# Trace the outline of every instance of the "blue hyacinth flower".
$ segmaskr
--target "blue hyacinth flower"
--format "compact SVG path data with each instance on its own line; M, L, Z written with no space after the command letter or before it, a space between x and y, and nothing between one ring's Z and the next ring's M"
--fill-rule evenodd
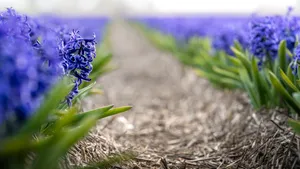
M95 36L89 39L87 38L82 38L78 33L80 32L76 31L73 31L70 35L68 40L62 43L60 50L60 54L63 59L62 65L64 70L65 75L71 75L74 79L74 86L72 90L66 98L66 102L67 102L69 106L71 106L74 96L78 94L80 85L84 81L90 81L89 77L88 77L91 72L93 68L92 63L93 60L96 56L96 50L95 43L96 45Z
M50 68L48 66L37 51L31 42L30 35L31 31L30 27L26 21L19 19L23 17L15 13L10 13L13 11L9 10L7 12L1 14L0 29L0 73L1 77L0 82L0 125L6 125L5 131L0 131L0 136L13 133L12 131L20 125L34 113L41 104L45 95L60 76ZM51 56L53 57L59 57L58 56ZM12 24L14 20L15 24Z
M298 67L300 62L300 45L299 45L295 48L294 53L293 61L291 63L291 68L293 72L294 75L297 75L298 71Z
M259 66L261 67L264 62L269 61L273 61L277 56L279 42L279 38L276 31L276 27L273 18L267 17L263 17L265 18L254 18L250 24L250 49L253 55L259 59Z

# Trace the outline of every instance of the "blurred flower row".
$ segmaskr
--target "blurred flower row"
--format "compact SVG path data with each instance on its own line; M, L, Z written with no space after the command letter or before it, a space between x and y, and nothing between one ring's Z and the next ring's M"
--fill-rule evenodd
M95 80L104 73L110 70L109 63L111 55L105 48L102 37L108 22L107 18L64 18L49 16L31 17L18 13L10 8L0 14L0 72L1 76L0 83L1 88L0 95L0 165L5 168L35 168L39 169L44 168L50 169L59 168L62 158L74 144L94 126L97 120L115 114L128 110L130 107L113 108L113 106L107 106L86 112L82 112L80 101L85 97L98 91L95 87Z
M300 113L300 74L298 70L300 61L300 46L298 44L300 33L300 18L293 15L290 7L285 15L263 16L256 15L235 17L223 16L174 17L156 18L157 17L146 18L134 18L137 28L141 29L145 34L158 48L172 52L175 56L185 64L194 68L198 74L210 80L212 83L221 87L242 89L247 92L252 104L255 109L281 107L289 110L291 119L287 122L295 129L296 132L300 133L300 123L297 118Z

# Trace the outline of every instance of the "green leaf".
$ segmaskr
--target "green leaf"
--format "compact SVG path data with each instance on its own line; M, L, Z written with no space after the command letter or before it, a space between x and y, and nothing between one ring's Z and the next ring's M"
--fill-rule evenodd
M98 78L106 73L110 72L117 69L117 67L113 66L107 66L101 69L98 69L97 72L95 72L90 75L90 79L92 79L92 81L96 81Z
M137 155L134 153L128 152L127 152L119 154L111 156L113 157L108 157L108 158L102 161L95 163L91 164L87 164L89 165L85 167L78 167L75 169L105 169L110 168L117 164L124 163L126 161L128 161L136 157Z
M103 92L102 88L98 87L94 87L94 89L93 87L89 93L89 95L98 94L98 95L102 95L103 93Z
M294 99L288 92L277 78L270 70L269 72L270 80L277 92L279 92L279 93L285 100L295 111L300 113L300 104L294 100Z
M23 153L28 153L36 150L42 147L46 144L48 143L49 139L48 137L38 137L37 139L33 139L31 135L30 137L19 137L7 138L3 140L1 140L0 145L1 145L0 150L0 158L12 155Z
M240 80L238 76L238 75L224 69L219 68L215 66L212 68L215 72L216 72L220 74L228 77L232 79L234 79L238 81Z
M96 82L94 82L92 83L86 87L83 88L79 90L78 94L75 96L73 100L75 100L82 97L84 95L88 93L96 84Z
M93 82L93 83L79 90L78 94L73 98L72 103L73 104L75 104L78 100L79 99L86 94L95 86L96 82ZM59 108L62 109L66 109L68 107L67 103L62 104Z
M285 83L286 85L290 87L293 91L294 92L299 92L299 90L293 83L289 78L283 71L284 70L280 69L280 75L282 79Z
M240 72L240 68L238 67L231 66L225 65L227 66L221 66L220 68L224 69L236 75L237 77L239 73ZM236 77L237 78L239 79L240 78Z
M291 51L290 50L286 50L287 53L290 58L293 58L293 55Z
M241 44L236 40L234 40L234 48L241 52L243 51L243 48Z
M93 62L93 71L91 73L92 75L95 71L96 72L100 69L101 69L105 66L111 61L112 57L112 53L108 53L110 54L106 54L105 56L96 56L99 57L97 60L97 57ZM100 55L99 53L98 55Z
M31 134L36 131L40 129L40 128L46 121L51 112L58 107L61 102L62 102L69 92L70 92L71 88L69 85L66 85L67 83L66 79L64 79L56 85L51 91L48 95L43 103L37 112L31 117L20 131L21 134L29 133Z
M297 71L297 76L299 80L300 78L300 71ZM298 70L300 70L300 66L298 64L297 66Z
M288 66L287 70L287 74L286 74L291 81L293 82L295 79L295 78L292 72L291 66Z
M204 77L205 77L209 80L216 83L217 84L222 85L220 86L225 85L226 87L233 88L240 88L242 87L240 82L230 78L227 78L216 75L218 74L206 72L199 69L198 69L196 70L195 70L198 75Z
M73 107L65 111L63 115L57 116L54 118L51 119L56 119L46 124L48 124L48 126L41 132L47 135L51 135L56 131L58 131L65 126L73 122L74 121L76 116L78 112L78 109L75 107Z
M96 116L86 116L80 123L76 128L73 128L65 130L58 132L56 132L47 146L46 146L38 152L36 153L36 157L33 163L33 169L38 169L45 168L45 166L50 169L57 168L59 164L60 158L64 156L72 146L84 136L88 133L88 132L96 123L98 119L99 118L95 115Z
M122 113L127 111L131 109L133 107L129 106L124 106L122 107L114 108L109 110L109 111L102 113L104 114L99 115L99 119L100 119L114 115Z
M286 61L286 42L287 41L283 40L280 42L278 54L278 59L276 60L280 63L278 63L279 68L283 69L281 70L286 70L287 65L285 64L287 64Z
M249 60L246 55L242 53L233 47L231 47L231 49L234 53L236 56L244 66L249 74L251 73L251 64Z
M267 99L269 98L265 98L265 95L268 90L268 86L267 85L267 90L264 89L266 89L266 85L265 87L262 82L263 80L259 72L259 70L255 58L252 58L251 67L252 65L252 73L254 88L255 91L256 89L257 97L257 102L259 107L266 104L268 100Z
M242 82L244 88L247 92L252 104L255 109L261 108L260 107L260 102L259 97L252 82L251 81L249 76L246 70L245 69L241 69L240 74L240 78Z
M289 119L288 122L289 126L291 126L294 131L299 135L300 135L300 121L292 120L294 119Z
M293 93L293 97L299 104L300 102L300 92L297 92Z
M70 122L66 125L73 125L79 122L85 118L87 116L95 115L99 116L99 120L102 116L105 116L104 113L110 110L113 106L114 105L110 105L108 106L102 107L100 108L85 112L77 114L73 116L71 121L68 121ZM58 119L62 117L53 117L47 122L52 123L57 123L55 122L60 120Z
M234 57L228 57L228 61L229 59L231 63L236 66L240 67L241 65L241 64L240 60Z

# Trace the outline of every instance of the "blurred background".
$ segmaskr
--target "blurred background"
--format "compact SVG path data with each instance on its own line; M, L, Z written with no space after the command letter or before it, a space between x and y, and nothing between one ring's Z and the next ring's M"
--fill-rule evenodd
M32 14L43 13L54 13L64 15L104 15L109 16L140 15L171 15L176 14L211 13L243 14L253 13L253 12L265 14L276 13L282 13L286 12L287 7L290 6L294 7L296 12L300 14L300 0L0 0L0 5L2 9L8 7L14 7L16 10Z

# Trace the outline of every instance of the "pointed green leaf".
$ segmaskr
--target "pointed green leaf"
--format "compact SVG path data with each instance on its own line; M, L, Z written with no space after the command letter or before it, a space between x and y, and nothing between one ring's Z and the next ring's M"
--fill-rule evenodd
M89 85L79 90L78 94L75 96L73 100L75 100L79 98L80 98L91 90L96 84L96 82L94 82Z
M285 83L285 84L291 88L294 92L299 92L299 90L293 83L289 78L282 70L281 68L280 71L280 75L282 79Z
M110 110L105 112L99 116L99 120L100 119L114 115L122 113L127 111L131 109L133 107L129 106L122 106L124 107L120 107L111 109Z
M300 135L300 121L292 120L294 119L289 119L288 122L289 126L291 126L294 131L299 135Z
M215 66L212 68L215 72L216 72L227 77L234 79L238 81L240 80L238 76L238 75L226 70L219 68Z
M101 69L105 66L111 61L112 57L112 53L110 53L104 56L99 56L101 57L97 56L98 57L100 58L96 58L93 62L93 69L91 73L92 75L95 71L96 72L100 69Z
M300 102L300 92L297 92L293 93L293 97L299 104Z
M286 50L287 54L290 58L293 58L293 55L291 51L290 50Z
M95 86L96 82L94 82L85 87L80 89L77 95L73 98L72 103L73 104L75 104L78 100L79 99L86 94ZM67 103L63 104L58 108L62 109L66 109L68 107Z
M288 66L287 70L287 74L286 74L290 80L291 81L293 82L295 78L292 72L291 66Z
M286 41L284 40L282 40L279 45L278 57L279 65L278 63L279 68L283 69L281 70L286 70L286 66L287 68L286 63Z
M255 92L254 87L247 72L245 71L247 70L241 69L240 76L244 88L247 92L252 104L255 109L261 108L260 107L260 101L258 97L257 92Z
M251 73L251 64L246 55L242 53L233 47L231 47L232 52L233 51L236 56L244 66L249 74Z
M236 40L234 40L234 48L241 52L243 51L243 48L241 44Z
M288 92L277 78L270 70L269 72L270 80L273 85L277 91L286 101L294 110L300 113L300 104L294 100L294 99Z
M80 123L76 128L71 129L58 132L55 133L55 134L49 143L50 144L46 146L38 152L36 153L36 157L34 162L33 163L33 169L38 169L45 168L46 165L48 169L49 168L57 168L59 164L60 159L67 153L70 148L84 136L85 136L92 127L95 126L96 122L97 122L98 118L97 116L86 116Z
M50 127L46 128L46 131L43 133L47 132L48 136L49 135L54 133L50 133L52 132L59 131L60 129L74 121L76 116L78 112L77 108L73 107L71 108L67 111L66 112L63 116L61 116L56 120L54 122ZM50 122L49 124L51 124Z
M252 73L254 88L257 92L258 98L258 103L260 107L263 103L265 103L266 102L264 98L264 94L265 94L263 87L261 83L261 80L258 68L257 63L255 59L256 58L252 58L251 66L252 68Z
M113 165L120 164L128 161L131 160L137 156L135 153L127 152L119 154L111 156L113 157L108 157L108 158L102 161L91 164L87 164L89 165L85 167L78 167L75 169L105 169L113 167Z
M241 66L241 64L240 60L234 57L228 57L228 61L229 59L231 63L236 66Z
M99 119L103 117L101 116L105 116L104 113L110 110L113 106L114 105L110 105L108 106L107 106L99 108L89 111L77 114L73 117L72 116L72 121L71 121L66 125L71 125L75 124L79 122L87 116L91 116L91 115L95 116L95 115L99 116ZM58 120L57 116L56 118L53 118L49 120L49 123L54 123Z
M0 150L0 157L10 156L18 154L21 152L24 153L29 153L41 148L45 146L50 141L50 137L38 137L34 139L31 136L30 138L26 137L18 137L18 139L13 139L15 138L9 139L1 140L0 145L1 145Z
M97 72L95 72L90 75L90 79L92 79L92 81L96 81L100 76L102 76L107 73L117 69L117 67L112 65L111 66L107 66L102 68L103 69L98 69Z
M221 76L219 76L215 73L210 73L203 71L199 69L197 69L196 72L199 76L204 77L211 81L215 82L220 85L225 85L231 88L240 88L242 87L240 82L236 80L228 78L225 78Z
M52 111L58 107L61 102L62 102L69 92L70 92L71 88L69 85L66 85L68 80L64 79L56 85L50 92L41 106L37 112L31 117L20 131L20 133L32 133L40 129L40 126L45 123L45 122Z
M220 68L224 69L236 75L237 77L240 71L240 68L232 66L231 66L225 65L227 66L221 66Z

